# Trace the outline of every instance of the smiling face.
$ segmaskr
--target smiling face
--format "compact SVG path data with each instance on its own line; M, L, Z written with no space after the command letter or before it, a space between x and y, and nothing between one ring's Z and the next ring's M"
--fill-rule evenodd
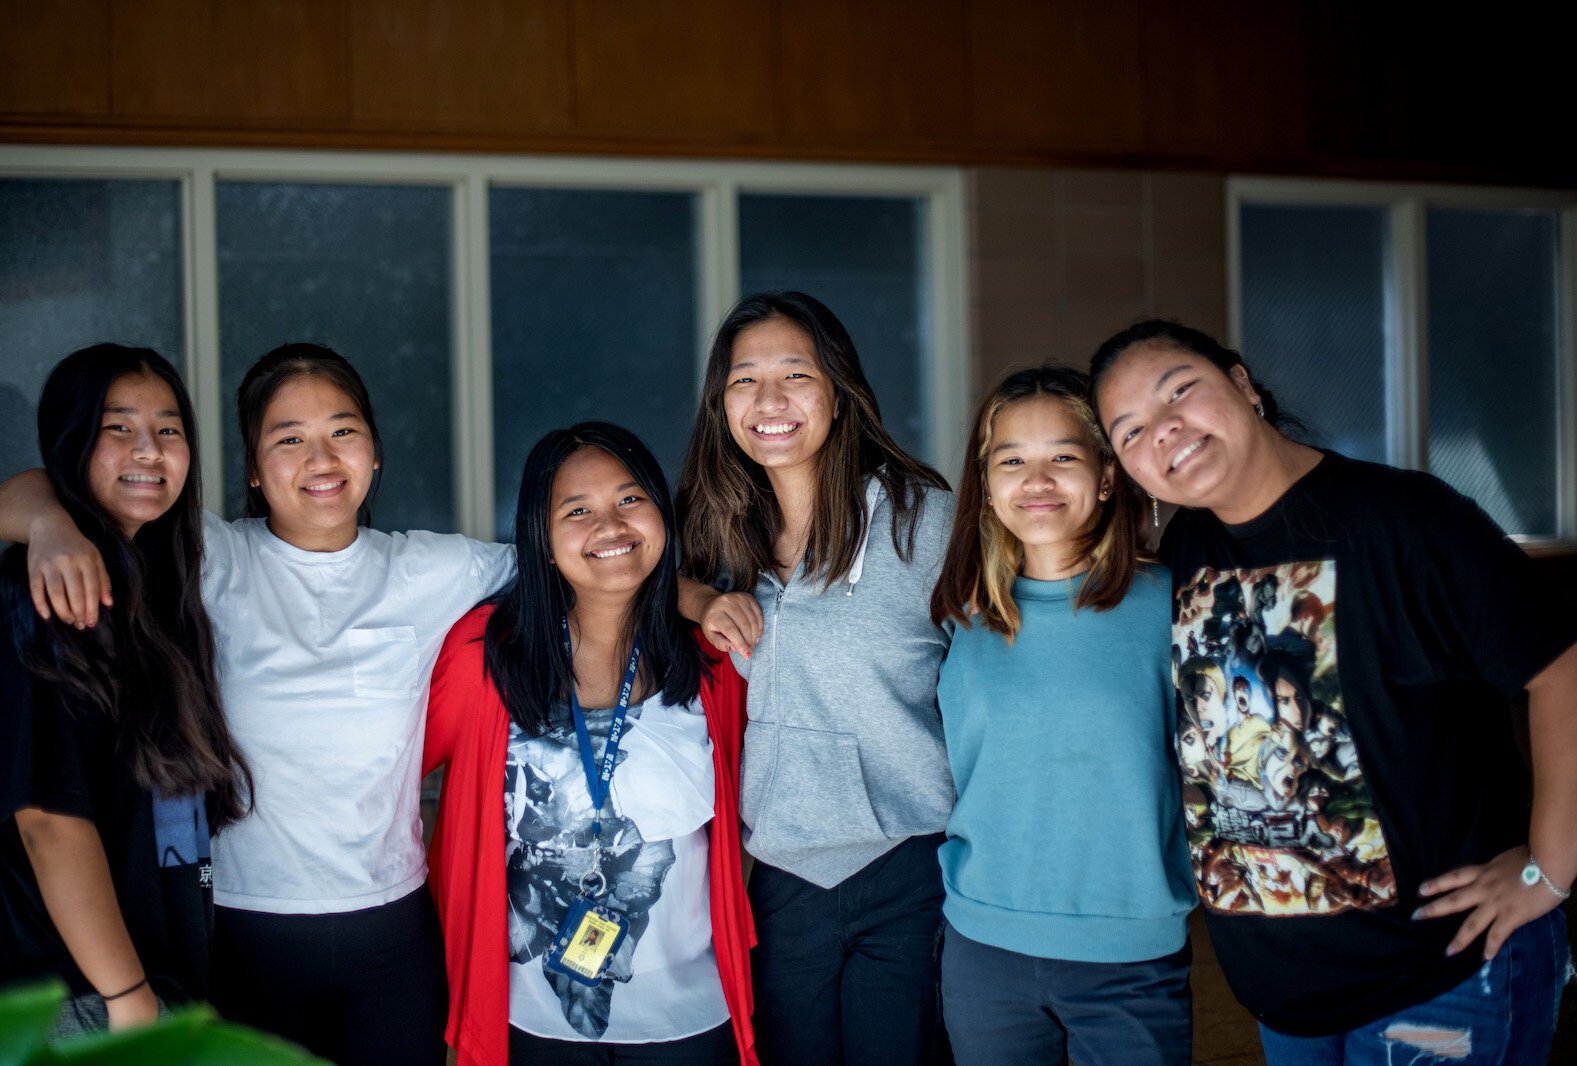
M377 465L373 442L362 414L352 399L336 385L317 375L301 374L282 383L264 409L250 485L260 489L269 506L268 526L275 535L295 546L312 552L344 549L357 539L357 512L369 492Z
M557 470L550 499L549 542L552 561L580 602L594 596L632 598L660 562L667 543L662 513L622 463L602 448L587 446L568 457Z
M1041 394L1004 405L993 422L985 462L986 493L995 516L1024 545L1026 576L1050 580L1078 572L1087 566L1079 551L1079 539L1093 527L1102 504L1111 493L1111 469L1101 462L1098 447L1066 401Z
M126 537L134 537L141 526L162 516L176 501L184 488L190 463L189 443L172 387L150 372L123 374L113 381L106 393L99 432L88 465L88 487L94 499Z
M770 478L788 473L814 474L816 457L826 441L837 413L834 386L819 362L811 336L786 318L771 317L742 330L733 343L728 381L723 394L724 409L731 437L747 457L766 469Z
M1259 400L1241 363L1225 374L1207 359L1175 347L1141 343L1123 353L1099 381L1099 410L1124 470L1147 492L1160 499L1190 507L1222 509L1244 490L1240 477L1266 426L1253 407Z

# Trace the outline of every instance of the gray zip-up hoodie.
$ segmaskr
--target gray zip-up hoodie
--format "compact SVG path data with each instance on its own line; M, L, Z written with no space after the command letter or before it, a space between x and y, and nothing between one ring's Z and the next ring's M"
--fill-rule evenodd
M754 590L765 617L765 630L749 661L736 654L732 661L749 682L740 796L745 846L754 857L825 888L833 887L909 837L944 830L955 799L936 699L937 680L948 637L929 621L930 598L941 566L952 521L953 497L945 491L927 490L910 563L899 560L891 538L891 505L874 477L867 485L868 534L848 577L829 588L799 568L786 586L772 573L761 574Z

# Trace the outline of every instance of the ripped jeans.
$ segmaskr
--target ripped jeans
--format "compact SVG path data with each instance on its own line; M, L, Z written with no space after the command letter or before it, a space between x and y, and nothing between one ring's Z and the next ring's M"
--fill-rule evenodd
M1513 932L1494 958L1463 983L1430 1000L1345 1033L1316 1037L1291 1036L1260 1027L1267 1066L1432 1066L1461 1063L1476 1066L1542 1066L1548 1058L1563 989L1572 965L1564 914L1559 908Z

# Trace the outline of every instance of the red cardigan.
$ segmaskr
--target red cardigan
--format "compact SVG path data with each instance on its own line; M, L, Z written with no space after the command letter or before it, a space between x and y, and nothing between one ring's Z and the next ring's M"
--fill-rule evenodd
M509 961L507 950L503 786L509 719L494 686L484 676L482 639L491 606L473 609L450 630L432 677L422 774L447 763L429 862L431 887L444 933L450 1004L445 1040L457 1051L457 1066L507 1066ZM716 799L709 844L710 898L714 948L742 1066L758 1065L750 1019L753 1008L749 955L756 937L744 885L738 821L739 760L744 722L745 685L726 656L720 656L697 634L710 674L702 674L701 698L713 744Z

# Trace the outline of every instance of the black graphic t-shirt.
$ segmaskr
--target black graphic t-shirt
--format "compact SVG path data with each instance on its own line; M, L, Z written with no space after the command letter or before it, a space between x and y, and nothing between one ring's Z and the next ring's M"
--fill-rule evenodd
M1419 883L1462 865L1482 862L1527 840L1530 779L1511 730L1510 699L1577 639L1577 621L1538 586L1529 560L1476 505L1433 477L1328 454L1259 519L1227 527L1207 512L1181 511L1168 529L1161 549L1174 574L1173 662L1178 699L1177 744L1191 857L1213 944L1236 996L1271 1028L1295 1034L1339 1033L1432 997L1466 979L1482 962L1481 943L1448 960L1444 953L1463 916L1413 922Z
M0 574L0 985L54 976L66 982L75 996L95 991L78 970L48 915L13 815L26 806L84 818L97 825L122 914L152 988L168 1003L206 997L212 902L206 821L197 797L157 797L137 784L107 725L95 713L73 714L61 703L53 686L37 684L23 657L26 648L37 646L37 626L28 613L26 584L20 584L11 559Z

